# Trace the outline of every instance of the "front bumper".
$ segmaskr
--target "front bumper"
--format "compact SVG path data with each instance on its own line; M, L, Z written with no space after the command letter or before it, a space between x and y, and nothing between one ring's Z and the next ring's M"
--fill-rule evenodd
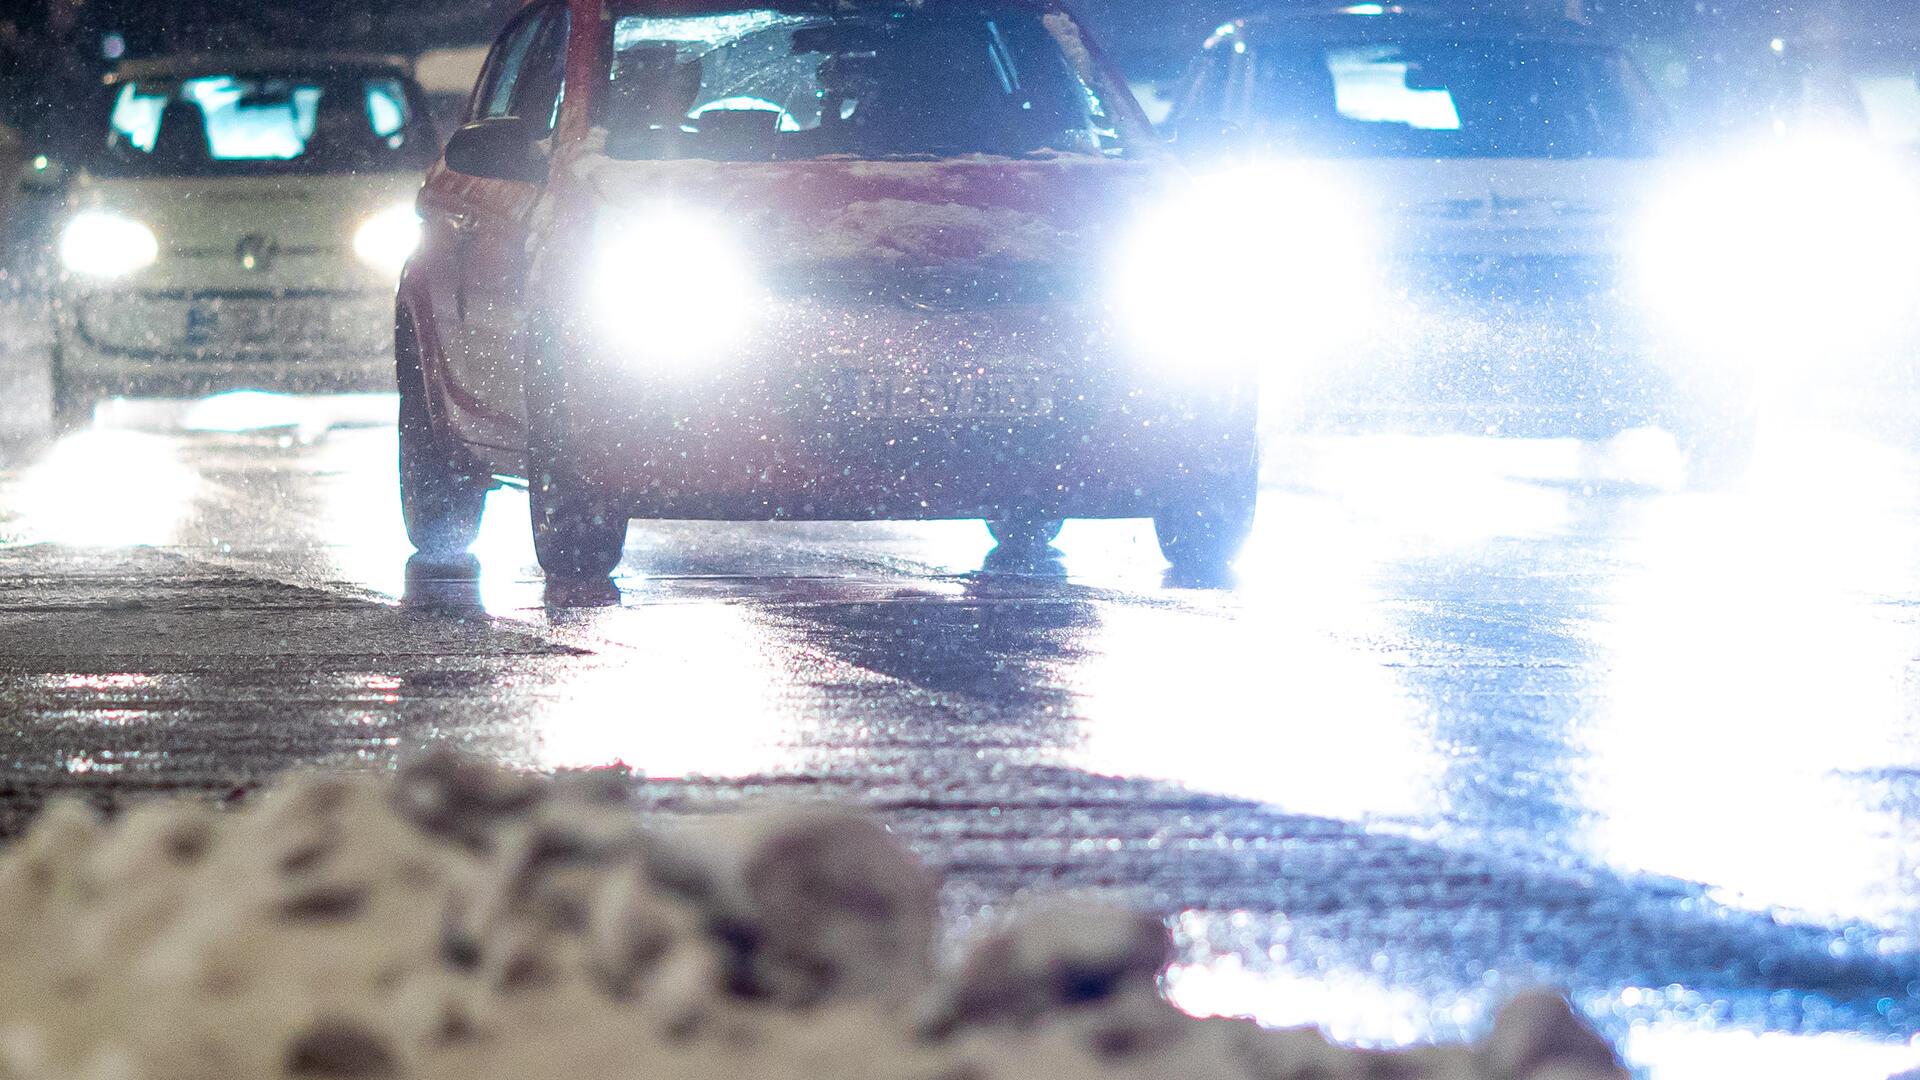
M307 392L392 390L393 297L387 290L262 290L200 291L169 289L110 288L61 294L56 307L60 378L68 388L129 396L182 396L243 389Z
M1127 356L1100 317L1068 306L1008 303L987 312L809 300L787 302L764 322L754 344L722 365L695 373L667 373L594 334L560 335L561 408L567 458L588 482L639 516L736 520L804 520L1050 517L1138 517L1192 502L1196 492L1248 476L1257 455L1257 389L1249 369L1195 375L1192 364L1152 364Z
M1634 428L1686 424L1720 391L1697 378L1699 371L1662 339L1618 289L1618 268L1594 259L1431 259L1405 268L1392 297L1383 300L1377 318L1348 339L1312 385L1276 385L1285 400L1272 402L1276 413L1289 413L1311 431L1391 430L1405 433L1601 438Z

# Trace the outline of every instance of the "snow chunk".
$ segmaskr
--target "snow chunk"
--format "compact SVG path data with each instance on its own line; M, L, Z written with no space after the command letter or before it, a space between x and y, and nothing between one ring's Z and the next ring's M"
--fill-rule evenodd
M1156 989L1171 943L1159 918L1091 902L1046 901L980 941L957 970L934 967L937 879L876 823L828 807L779 806L695 821L650 822L628 808L629 776L604 772L541 780L438 754L390 776L327 774L300 777L230 814L192 803L156 803L105 825L80 804L55 804L28 836L0 854L0 1078L116 1080L528 1080L637 1075L664 1080L764 1077L1046 1080L1184 1076L1223 1080L1363 1076L1464 1080L1605 1080L1622 1076L1607 1046L1555 995L1530 995L1505 1010L1485 1044L1384 1053L1341 1049L1314 1032L1266 1032L1242 1021L1194 1020L1174 1010Z

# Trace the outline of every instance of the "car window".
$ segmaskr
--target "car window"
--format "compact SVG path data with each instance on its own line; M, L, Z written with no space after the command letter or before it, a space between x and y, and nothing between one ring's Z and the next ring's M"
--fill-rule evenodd
M519 74L508 102L509 115L530 119L544 119L550 128L555 124L564 88L564 73L571 14L565 8L555 8L536 21L538 25L520 66Z
M1038 11L1024 8L961 4L873 13L747 9L699 15L627 14L614 27L612 153L625 156L741 159L804 158L837 155L876 157L988 154L1014 156L1053 153L1124 156L1132 145L1110 92L1094 85Z
M1655 153L1663 126L1659 110L1629 61L1614 49L1505 39L1271 43L1219 51L1197 70L1175 129L1190 133L1235 129L1260 140L1327 155L1410 157L1640 157Z
M1857 77L1856 86L1861 97L1869 131L1882 141L1905 146L1920 144L1920 81L1911 73L1886 74L1867 73Z
M416 110L417 97L402 79L392 76L360 77L208 74L181 79L145 79L120 85L112 97L103 167L111 171L158 175L262 171L351 172L420 168L433 151L430 128Z
M1907 148L1920 147L1920 48L1910 43L1874 43L1814 48L1790 66L1799 88L1792 126L1815 129L1856 129L1884 145Z
M529 15L512 26L496 46L483 74L469 120L474 121L511 115L513 96L526 59L545 22L539 15Z

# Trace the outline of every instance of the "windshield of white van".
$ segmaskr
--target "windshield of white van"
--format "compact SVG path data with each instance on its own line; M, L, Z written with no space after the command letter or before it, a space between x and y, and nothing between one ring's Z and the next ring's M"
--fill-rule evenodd
M1124 89L1102 86L1070 21L1021 7L964 3L872 14L757 8L693 15L627 14L614 26L610 153L624 158L799 159L841 155L874 158L984 154L1016 157L1052 153L1124 157L1133 141L1114 103Z
M1616 50L1592 46L1520 40L1453 40L1417 38L1403 41L1281 42L1211 50L1195 74L1176 126L1183 140L1231 132L1319 156L1552 158L1641 157L1656 153L1665 124L1660 105L1628 59Z
M361 77L207 74L189 78L149 79L119 85L113 96L103 168L122 174L160 176L277 173L352 173L425 168L435 151L428 125L415 106L418 98L401 78L382 75Z

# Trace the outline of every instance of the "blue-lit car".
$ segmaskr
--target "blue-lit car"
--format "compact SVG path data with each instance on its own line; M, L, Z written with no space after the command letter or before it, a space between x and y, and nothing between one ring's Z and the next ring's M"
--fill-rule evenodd
M1634 428L1666 428L1687 448L1743 442L1751 423L1745 372L1704 362L1659 319L1638 289L1641 224L1668 184L1668 123L1661 103L1622 47L1576 22L1429 14L1377 3L1337 9L1234 19L1213 33L1174 96L1169 134L1214 200L1209 248L1189 256L1230 260L1244 269L1245 284L1222 306L1260 313L1274 408L1293 406L1320 428L1389 424L1402 431L1598 437Z

